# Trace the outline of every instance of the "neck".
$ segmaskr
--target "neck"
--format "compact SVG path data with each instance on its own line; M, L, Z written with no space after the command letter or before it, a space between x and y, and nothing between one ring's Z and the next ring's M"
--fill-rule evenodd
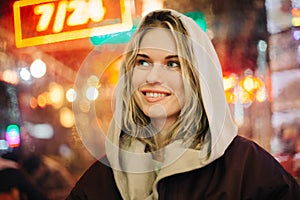
M168 129L172 124L173 123L167 123L167 121L163 120L156 119L152 119L151 123L156 130L156 132L155 139L159 149L165 146L165 142L167 137Z

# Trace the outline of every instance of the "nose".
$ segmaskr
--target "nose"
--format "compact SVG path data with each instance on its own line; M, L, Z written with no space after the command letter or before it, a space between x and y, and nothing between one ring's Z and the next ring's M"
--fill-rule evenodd
M157 64L155 63L148 72L146 79L146 83L151 84L158 84L162 83L163 78L162 80L162 78L164 73L163 74L162 66L159 64Z

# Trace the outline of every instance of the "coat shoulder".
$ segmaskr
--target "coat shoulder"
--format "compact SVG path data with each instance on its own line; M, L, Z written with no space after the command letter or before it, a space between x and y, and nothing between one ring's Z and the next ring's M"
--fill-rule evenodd
M95 161L85 172L78 181L67 198L67 200L78 199L87 199L91 200L95 199L99 199L99 197L103 197L105 199L106 197L110 198L114 197L114 199L122 199L116 185L114 178L113 172L108 161L107 157L104 157L99 160Z

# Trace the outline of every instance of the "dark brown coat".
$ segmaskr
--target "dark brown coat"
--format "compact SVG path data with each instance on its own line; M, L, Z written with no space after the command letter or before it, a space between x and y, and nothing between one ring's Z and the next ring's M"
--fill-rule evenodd
M174 200L199 200L247 200L275 200L279 199L284 200L300 200L300 189L294 178L284 170L280 164L266 151L253 142L239 136L237 136L230 145L223 156L205 167L184 173L172 175L161 180L158 184L159 199L163 200L167 199ZM67 200L81 200L86 199L90 200L109 199L122 199L115 183L112 171L110 167L106 166L103 162L107 163L106 157L99 162L95 162L81 178L71 192Z

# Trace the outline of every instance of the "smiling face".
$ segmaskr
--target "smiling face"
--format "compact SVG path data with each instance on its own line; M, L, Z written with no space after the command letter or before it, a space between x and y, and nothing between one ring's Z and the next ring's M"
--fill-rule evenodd
M146 116L150 117L153 125L157 128L164 128L168 127L175 122L181 110L181 108L184 102L184 88L181 73L181 68L179 60L175 41L170 31L163 29L152 29L145 34L141 42L133 70L132 83L134 91L134 98L137 104Z

